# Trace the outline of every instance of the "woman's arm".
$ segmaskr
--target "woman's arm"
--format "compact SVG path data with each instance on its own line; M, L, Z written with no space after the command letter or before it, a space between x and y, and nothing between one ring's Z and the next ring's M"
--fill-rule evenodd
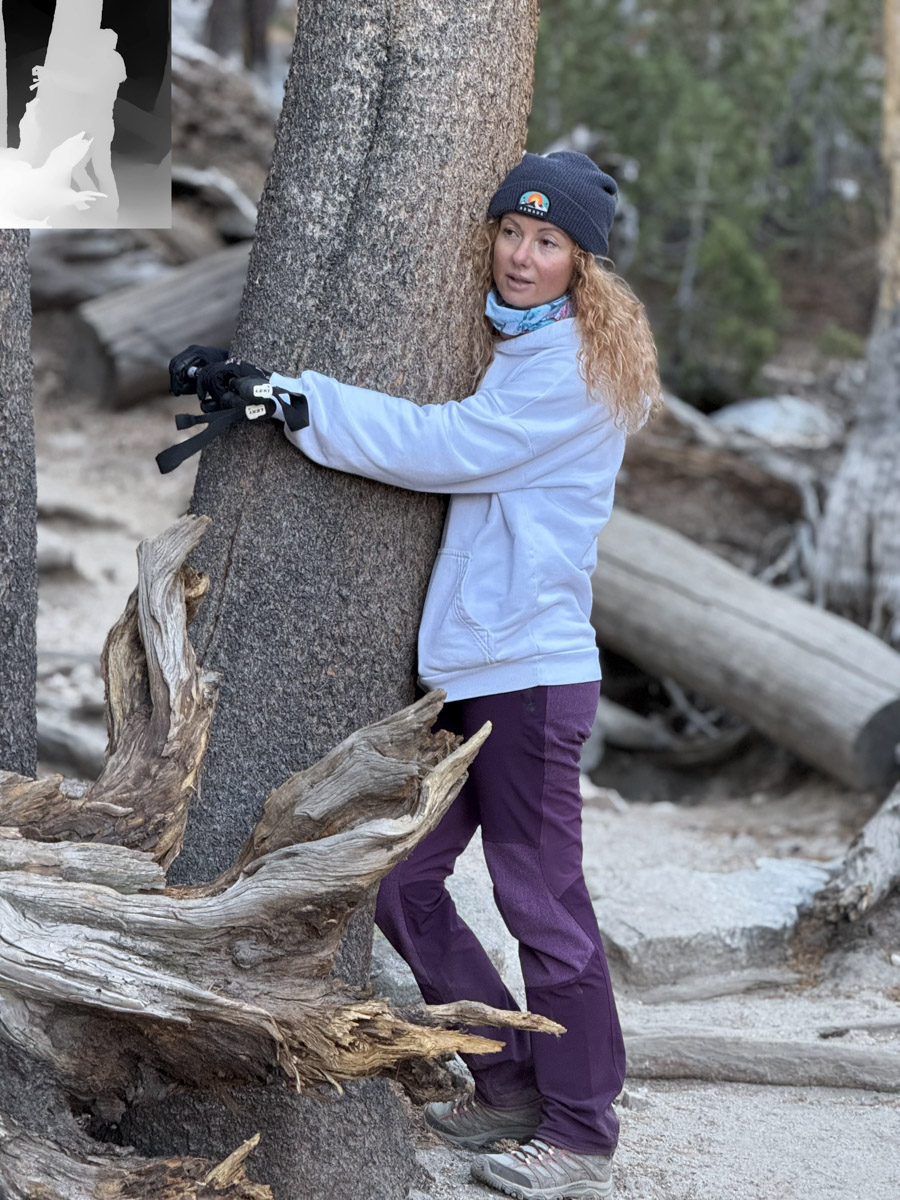
M407 400L344 384L309 370L296 380L273 373L271 383L276 395L279 387L306 395L309 411L309 426L295 431L285 430L287 438L305 454L322 465L413 490L433 492L494 492L525 487L535 461L598 419L599 408L592 412L587 403L567 405L564 382L557 371L549 387L546 372L525 373L503 393L502 402L490 388L481 390L461 401L419 406Z

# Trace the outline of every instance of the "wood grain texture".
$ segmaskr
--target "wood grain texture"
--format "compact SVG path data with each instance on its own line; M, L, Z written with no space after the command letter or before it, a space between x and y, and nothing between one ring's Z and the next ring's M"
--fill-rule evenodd
M592 619L601 641L656 675L669 676L734 712L808 762L857 789L885 784L899 773L894 751L900 728L900 655L855 625L761 583L678 534L618 508L599 539Z
M82 792L69 795L60 776L36 780L0 771L0 824L41 840L106 841L149 852L165 869L179 851L200 764L206 747L220 682L218 674L199 668L187 632L187 620L206 591L206 581L184 562L210 525L208 519L186 516L155 539L142 542L138 551L139 585L107 639L101 659L107 694L108 757L99 778Z

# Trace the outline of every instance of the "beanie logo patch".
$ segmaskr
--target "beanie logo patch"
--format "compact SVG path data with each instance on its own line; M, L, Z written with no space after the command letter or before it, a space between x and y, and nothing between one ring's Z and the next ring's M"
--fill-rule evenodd
M538 191L526 191L520 197L515 211L535 217L546 217L550 208L550 200L546 195Z

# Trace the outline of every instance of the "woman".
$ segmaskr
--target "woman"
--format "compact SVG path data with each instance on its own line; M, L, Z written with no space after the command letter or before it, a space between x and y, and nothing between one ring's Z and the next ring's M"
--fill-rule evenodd
M517 1007L481 946L457 913L443 883L479 824L499 910L519 944L528 1008L566 1026L562 1038L509 1030L501 1053L466 1058L475 1080L475 1094L459 1102L429 1104L424 1119L437 1134L456 1145L479 1150L506 1136L526 1143L512 1154L483 1154L473 1162L473 1176L502 1191L539 1200L612 1194L611 1163L619 1126L611 1105L624 1079L624 1050L605 957L582 871L579 753L596 713L601 672L589 614L597 535L608 518L627 433L639 427L660 402L655 349L642 307L624 284L595 261L607 252L617 190L614 181L584 155L564 151L543 157L527 153L490 200L485 260L486 321L478 333L483 375L475 393L456 404L418 406L307 371L297 380L271 374L278 417L294 395L285 434L317 463L415 490L449 493L452 498L419 629L419 683L448 692L441 724L468 737L489 719L494 729L471 768L468 782L438 827L381 883L376 923L409 964L428 1003L472 999L503 1008ZM236 375L261 373L236 361L208 366L198 376L198 393L213 407L225 404Z

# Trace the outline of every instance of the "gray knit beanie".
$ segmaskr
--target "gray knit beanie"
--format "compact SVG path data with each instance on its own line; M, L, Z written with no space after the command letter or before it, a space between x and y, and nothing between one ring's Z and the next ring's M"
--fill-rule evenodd
M567 233L582 248L595 255L607 255L609 233L615 212L618 188L613 178L604 172L587 155L572 151L558 151L545 156L529 153L524 154L521 163L511 170L491 200L489 207L489 217L497 217L507 212L515 212L552 222Z

